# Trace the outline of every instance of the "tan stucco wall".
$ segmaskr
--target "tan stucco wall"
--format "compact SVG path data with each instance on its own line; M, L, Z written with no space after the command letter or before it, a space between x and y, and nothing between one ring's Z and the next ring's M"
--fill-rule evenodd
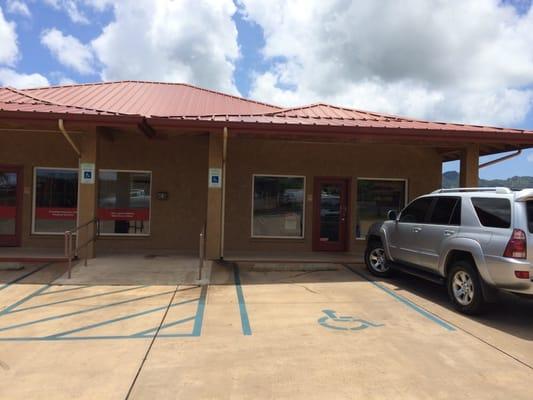
M364 243L355 239L356 177L403 178L408 180L408 199L439 187L441 178L441 159L435 150L424 147L372 144L363 145L303 143L230 137L228 145L226 194L225 241L226 252L251 251L269 252L312 251L312 202L306 201L305 239L254 239L250 238L251 216L252 174L306 175L306 197L313 194L313 178L319 176L350 177L349 252L359 252ZM147 237L102 237L97 244L97 250L130 249L172 249L185 252L196 252L198 248L198 235L205 220L207 200L208 136L172 136L165 140L150 140L138 133L115 133L112 141L102 137L99 144L97 169L152 170L152 192L151 235ZM27 133L0 133L0 163L24 165L24 205L22 245L28 247L63 246L63 239L59 236L31 235L31 223L33 167L77 167L77 156L61 134ZM167 201L156 200L158 191L167 191L170 197ZM74 139L80 143L80 138L74 134Z
M196 252L198 248L198 236L205 219L207 176L207 162L208 136L172 136L165 140L150 140L139 133L115 133L112 141L101 138L99 145L98 169L147 170L152 171L152 190L151 235L147 237L126 238L114 237L102 237L97 244L97 250L163 248L186 252ZM22 245L28 247L63 246L63 238L56 236L31 235L31 221L33 186L33 167L67 167L76 168L78 164L77 156L64 138L59 134L31 133L0 133L0 164L24 165L24 191ZM170 198L166 201L156 200L156 193L160 191L167 191ZM81 143L79 136L73 135L76 142Z
M408 199L412 198L440 187L442 166L440 157L434 149L421 147L374 144L331 144L301 143L267 140L255 140L240 138L230 138L228 145L227 171L226 228L225 248L226 253L255 251L264 252L273 252L312 251L313 202L306 201L305 214L305 232L304 239L267 239L251 238L251 212L252 174L301 175L306 176L306 198L313 195L313 177L327 176L345 177L350 179L349 251L358 253L363 248L364 242L355 240L356 177L375 178L404 178L408 180Z

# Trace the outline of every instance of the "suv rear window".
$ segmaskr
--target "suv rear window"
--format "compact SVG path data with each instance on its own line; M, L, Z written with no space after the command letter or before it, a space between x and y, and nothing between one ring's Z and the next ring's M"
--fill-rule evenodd
M499 198L472 198L472 202L474 206L477 215L482 225L487 227L504 228L509 228L511 224L511 205L509 199Z
M533 200L532 202L531 200L526 202L527 213L528 223L528 228L530 233L533 233Z

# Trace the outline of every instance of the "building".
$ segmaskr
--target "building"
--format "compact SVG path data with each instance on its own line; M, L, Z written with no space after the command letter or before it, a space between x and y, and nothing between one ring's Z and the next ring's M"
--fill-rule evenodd
M117 251L171 249L177 252L198 253L200 232L206 227L206 252L209 259L270 255L331 255L333 251L356 256L361 254L366 230L373 221L383 218L388 209L400 209L412 198L440 187L442 161L461 159L461 185L477 186L479 156L533 146L533 131L424 121L319 104L286 109L184 84L122 81L20 90L0 87L0 247L0 258L15 246L21 254L30 254L34 248L62 254L65 244L65 232L95 219L99 219L99 237L82 249L92 256L101 251ZM85 244L96 230L96 224L89 224L78 231L78 244Z

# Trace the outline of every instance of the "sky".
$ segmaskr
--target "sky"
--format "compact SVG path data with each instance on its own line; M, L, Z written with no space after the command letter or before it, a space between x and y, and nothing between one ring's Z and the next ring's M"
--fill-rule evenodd
M533 129L533 8L530 0L377 0L291 0L0 0L0 85L20 88L127 79L184 82L283 106L292 106L318 102L431 120ZM528 150L520 157L479 171L482 178L504 178L516 175L533 175L533 150ZM444 170L458 169L457 163L445 163Z

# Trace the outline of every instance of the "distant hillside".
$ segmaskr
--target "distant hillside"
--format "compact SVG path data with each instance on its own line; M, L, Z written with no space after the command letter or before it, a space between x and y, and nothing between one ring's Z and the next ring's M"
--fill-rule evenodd
M533 188L533 176L516 176L506 179L494 179L492 180L480 179L479 186L484 187L507 187L515 189ZM456 171L451 171L443 173L442 178L442 188L453 188L459 186L459 173Z

